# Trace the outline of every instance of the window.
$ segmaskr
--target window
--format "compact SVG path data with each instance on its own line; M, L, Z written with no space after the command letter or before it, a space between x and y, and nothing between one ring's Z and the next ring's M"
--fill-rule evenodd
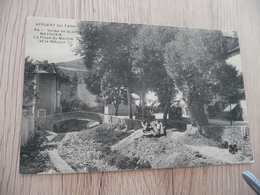
M39 109L38 112L38 116L39 118L47 116L46 115L46 110L44 109Z

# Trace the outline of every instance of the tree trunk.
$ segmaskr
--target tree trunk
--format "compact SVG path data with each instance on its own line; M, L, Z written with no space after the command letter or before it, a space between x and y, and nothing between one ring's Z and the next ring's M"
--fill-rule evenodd
M167 116L169 111L170 103L170 101L166 101L168 102L165 104L163 115L163 121L165 125L167 121Z
M191 115L191 118L195 120L199 126L207 126L209 125L206 114L205 113L204 108L203 104L204 105L202 101L196 100L188 100L188 108Z
M141 94L142 98L141 96L142 110L142 117L143 119L146 118L145 102L146 94L146 80L144 76L143 75L142 84L142 89Z
M145 105L145 95L143 92L142 94L141 97L142 95L141 99L142 113L142 117L143 119L146 118Z
M129 82L128 75L126 71L124 71L125 82L125 86L127 91L128 108L128 113L129 119L132 119L133 118L132 113L132 104L130 90L129 86Z
M115 108L115 116L119 116L118 115L119 104L115 103L117 104L114 104Z
M129 119L132 119L133 118L132 111L132 104L130 91L129 87L126 87L127 93L128 108L128 113Z
M229 111L230 119L230 126L232 126L232 115L231 110L232 112L231 107L231 102L230 105L230 113Z

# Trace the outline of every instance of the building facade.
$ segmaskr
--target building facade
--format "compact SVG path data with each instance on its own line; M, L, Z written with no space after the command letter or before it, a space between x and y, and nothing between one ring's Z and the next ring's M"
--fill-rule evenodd
M45 116L57 114L62 112L62 108L61 104L62 100L66 100L68 101L72 99L73 91L72 93L72 88L73 88L70 80L68 76L66 75L61 71L53 64L47 64L49 63L45 60L43 64L41 64L37 65L36 76L36 88L37 98L35 108L35 112L36 118L41 117L45 117Z

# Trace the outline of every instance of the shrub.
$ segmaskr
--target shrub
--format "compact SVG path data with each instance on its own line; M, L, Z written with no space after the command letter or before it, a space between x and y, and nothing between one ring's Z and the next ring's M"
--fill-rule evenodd
M64 100L61 102L62 108L62 112L80 111L87 111L91 110L89 108L82 100L78 99L74 99L69 101Z
M139 158L136 157L132 158L129 157L121 154L117 151L111 151L111 152L105 159L109 165L115 166L120 169L134 169L138 167L138 164Z
M218 142L222 142L222 137L224 129L224 127L214 126L210 127L200 127L199 129L199 133L203 136L207 138L209 138L213 140Z

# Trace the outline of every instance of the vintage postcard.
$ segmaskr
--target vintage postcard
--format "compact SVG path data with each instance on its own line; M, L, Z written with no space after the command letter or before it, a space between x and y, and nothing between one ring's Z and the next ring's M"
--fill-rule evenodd
M251 147L239 44L237 32L213 30L181 28L177 27L134 24L96 22L46 18L29 18L27 22L26 51L25 57L21 130L20 174L47 174L114 171L212 165L247 163L253 162L253 156Z

